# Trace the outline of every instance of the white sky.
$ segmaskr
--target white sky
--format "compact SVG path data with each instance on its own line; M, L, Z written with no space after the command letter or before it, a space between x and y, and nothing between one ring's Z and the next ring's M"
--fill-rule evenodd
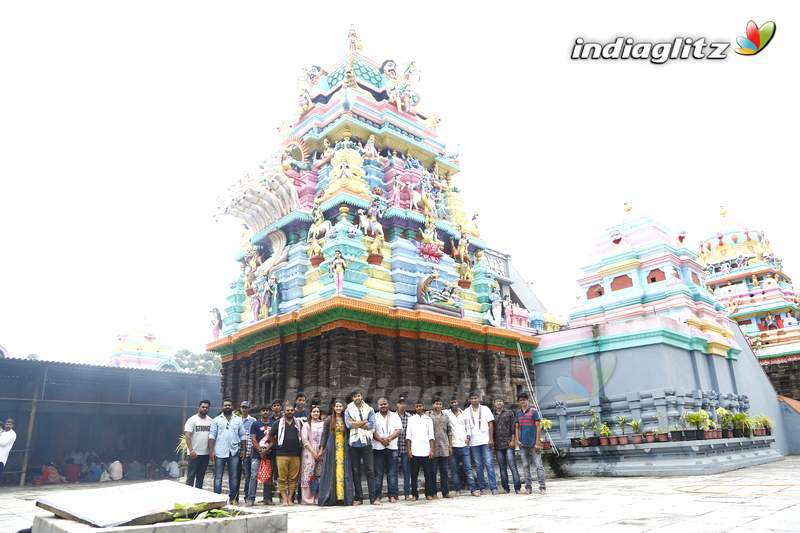
M145 317L162 342L199 351L209 338L208 309L223 306L228 284L237 273L238 222L213 222L216 198L227 185L276 150L275 125L296 115L296 80L301 67L319 64L327 68L345 55L348 24L355 23L367 55L378 61L391 57L403 66L414 58L421 71L421 109L441 115L440 135L452 150L460 146L463 173L457 179L469 208L480 208L483 237L492 247L509 252L549 309L565 315L575 301L577 272L603 228L621 218L624 201L697 239L715 232L720 203L748 226L765 230L790 274L800 275L800 251L797 244L800 29L798 2L672 2L668 4L625 2L482 3L479 10L463 2L327 3L301 2L5 2L0 15L0 343L17 356L36 352L43 358L104 362L113 350L115 334L141 328ZM573 38L607 41L622 35L657 41L682 35L734 42L750 19L777 22L776 38L762 54L720 61L673 61L659 67L645 62L570 61Z

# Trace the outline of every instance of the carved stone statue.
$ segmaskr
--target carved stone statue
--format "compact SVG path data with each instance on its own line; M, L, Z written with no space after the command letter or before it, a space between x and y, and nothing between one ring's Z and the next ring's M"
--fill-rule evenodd
M220 312L218 308L212 308L210 312L211 320L212 336L215 340L219 338L223 323L222 318Z
M366 144L362 151L362 155L365 161L378 161L380 157L377 149L375 145L375 135L371 134L368 139Z
M330 266L334 278L336 289L336 293L337 295L341 294L343 288L344 274L347 267L347 263L344 259L340 250L335 250L335 257Z

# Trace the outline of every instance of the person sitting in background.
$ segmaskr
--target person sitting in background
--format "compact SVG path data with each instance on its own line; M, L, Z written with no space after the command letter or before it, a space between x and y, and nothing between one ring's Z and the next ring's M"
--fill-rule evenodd
M65 478L68 483L74 483L79 481L80 477L80 466L75 463L74 459L71 457L67 459L65 467Z
M65 479L62 477L53 463L50 462L42 466L42 471L40 476L34 479L34 485L55 484L65 482Z
M98 482L103 472L103 468L97 460L96 458L92 458L89 462L88 466L87 471L83 479L88 482Z
M123 471L123 467L121 461L115 460L109 465L108 470L109 478L113 481L117 481L123 479L124 472Z
M175 460L169 461L166 458L162 463L162 468L167 478L172 479L178 479L180 475L180 471L178 463Z
M131 480L141 480L145 479L145 473L144 466L140 462L134 459L128 464L126 475L126 479Z

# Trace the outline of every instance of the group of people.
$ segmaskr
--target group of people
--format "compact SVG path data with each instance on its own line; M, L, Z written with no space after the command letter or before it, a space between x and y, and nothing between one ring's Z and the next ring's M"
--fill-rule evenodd
M179 464L173 459L165 459L160 465L156 463L132 458L123 462L118 459L109 459L101 460L96 453L76 451L70 454L63 463L48 462L42 465L41 474L32 479L33 485L85 482L101 482L127 480L165 479L178 479L180 475Z
M221 414L213 418L208 413L211 404L206 400L200 402L197 413L187 420L184 428L189 458L186 484L202 488L208 464L214 463L214 492L222 494L223 473L228 470L229 502L238 504L241 485L246 505L254 505L259 481L263 486L263 504L272 505L275 484L282 504L359 505L366 500L361 481L365 476L369 503L381 506L384 494L392 504L400 499L398 476L403 474L403 495L406 500L417 500L419 473L424 475L424 497L429 500L442 496L499 494L494 463L499 467L501 486L506 494L511 492L508 475L510 469L514 492L533 493L532 470L536 475L539 492L545 494L546 482L542 458L541 417L524 393L517 396L517 410L507 408L503 399L495 398L492 409L482 404L478 394L470 394L468 404L462 409L456 399L449 400L449 409L444 409L441 398L435 398L429 410L421 400L414 403L412 412L408 412L405 397L399 397L391 411L387 397L377 399L377 412L367 404L360 391L354 391L350 402L334 399L325 418L319 404L306 409L306 397L299 393L294 402L277 400L258 409L259 419L250 415L251 407L248 401L241 402L239 414L234 413L232 400L224 399ZM517 448L521 462L522 477L517 464Z

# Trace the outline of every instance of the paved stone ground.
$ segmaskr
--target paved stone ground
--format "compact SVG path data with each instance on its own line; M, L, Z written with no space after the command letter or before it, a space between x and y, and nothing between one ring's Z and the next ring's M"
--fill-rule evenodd
M711 476L655 478L578 478L549 480L547 496L508 495L473 497L466 496L448 500L425 501L342 508L320 508L308 506L288 507L290 531L386 532L391 531L519 531L567 533L572 531L669 532L800 532L800 457L790 457L778 462ZM0 532L12 532L30 526L35 513L47 514L34 507L35 498L45 490L61 490L64 486L20 489L0 488ZM84 484L68 487L72 489L93 486Z

